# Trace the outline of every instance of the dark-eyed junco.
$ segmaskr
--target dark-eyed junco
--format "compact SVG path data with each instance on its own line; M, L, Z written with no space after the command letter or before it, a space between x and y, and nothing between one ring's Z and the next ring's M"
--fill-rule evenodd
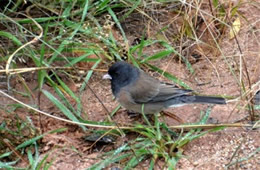
M224 98L218 97L200 96L193 94L192 90L181 89L174 85L169 83L161 82L147 74L143 71L138 68L131 65L122 61L120 61L113 64L109 69L107 74L103 76L103 79L111 79L111 86L113 94L116 98L120 104L128 110L140 113L142 113L142 105L144 106L143 110L145 114L152 114L157 113L167 108L171 107L175 107L187 104L198 103L221 104L225 104L226 102Z

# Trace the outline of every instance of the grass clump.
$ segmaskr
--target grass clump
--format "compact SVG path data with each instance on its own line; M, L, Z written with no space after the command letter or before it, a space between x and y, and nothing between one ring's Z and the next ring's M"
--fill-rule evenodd
M177 164L180 159L184 157L183 152L185 149L183 147L192 141L211 132L215 132L224 129L224 127L216 127L209 130L203 130L199 128L195 128L191 130L179 133L170 129L166 124L159 121L157 115L153 117L155 118L154 125L152 126L148 126L140 124L135 125L133 128L128 129L128 133L133 131L136 135L135 139L129 141L125 144L115 150L106 153L102 156L104 160L87 169L100 169L113 166L121 167L124 169L130 169L134 168L138 166L142 168L154 169L156 164L160 161L164 163L157 168L163 169L167 167L167 169L175 169ZM198 123L194 123L194 125L201 125L206 123L210 115L211 109L208 109L201 119ZM148 158L149 162L144 163ZM149 122L150 125L152 124Z

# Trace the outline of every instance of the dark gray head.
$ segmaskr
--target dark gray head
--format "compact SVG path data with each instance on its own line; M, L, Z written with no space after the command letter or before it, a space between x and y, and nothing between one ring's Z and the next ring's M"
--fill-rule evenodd
M136 81L139 75L139 69L123 61L120 61L115 63L109 68L108 72L109 73L102 78L106 79L110 79L111 81L111 86L114 96L118 96L117 95L121 88L130 84Z

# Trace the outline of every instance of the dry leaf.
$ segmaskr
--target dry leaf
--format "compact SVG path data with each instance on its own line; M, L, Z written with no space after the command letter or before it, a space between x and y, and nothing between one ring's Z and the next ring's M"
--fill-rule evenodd
M234 35L237 35L240 30L241 24L239 17L233 22L232 27L230 30L229 36L230 34L230 39L232 39L236 36Z

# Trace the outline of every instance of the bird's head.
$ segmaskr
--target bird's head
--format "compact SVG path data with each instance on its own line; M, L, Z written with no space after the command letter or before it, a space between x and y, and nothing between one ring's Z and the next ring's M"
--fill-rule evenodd
M113 94L116 96L120 89L134 82L135 82L139 75L139 69L123 61L119 61L119 62L114 63L109 69L107 74L103 76L103 79L110 79L111 81L111 85Z

